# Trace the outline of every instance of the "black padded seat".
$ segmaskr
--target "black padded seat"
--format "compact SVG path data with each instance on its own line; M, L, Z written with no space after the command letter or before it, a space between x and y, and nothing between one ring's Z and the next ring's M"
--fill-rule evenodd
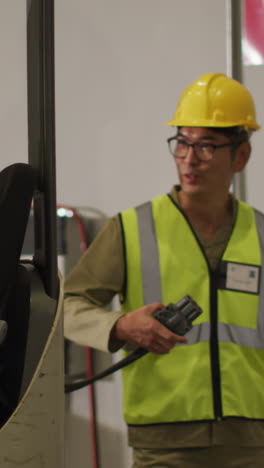
M25 357L30 308L30 287L28 277L24 268L20 263L20 259L34 191L36 182L35 170L30 165L22 163L17 163L4 168L0 173L0 220L1 224L0 235L0 321L7 324L7 330L6 337L2 336L0 343L0 423L4 422L16 407L20 393Z

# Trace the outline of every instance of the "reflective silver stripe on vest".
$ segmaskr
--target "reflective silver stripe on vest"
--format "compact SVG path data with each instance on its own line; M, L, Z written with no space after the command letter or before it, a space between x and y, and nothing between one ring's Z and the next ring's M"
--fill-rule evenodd
M252 348L260 349L264 349L264 343L263 336L264 335L260 336L258 329L250 329L250 328L237 326L223 323L218 323L218 337L219 341L226 342L230 342L238 344L242 346L246 346Z
M150 201L136 208L138 219L140 247L141 251L141 263L144 303L147 304L158 301L162 303L161 282L158 248L152 212L152 206ZM264 267L261 268L260 288L260 292L257 329L255 329L222 323L218 323L218 337L219 341L230 342L240 345L260 349L264 349ZM188 344L192 344L204 341L209 341L210 337L210 323L195 325L187 334ZM261 263L263 266L264 256L264 215L256 210L254 210L256 224L259 237L261 253Z
M161 283L159 260L158 249L152 212L152 206L150 202L148 202L136 208L138 219L139 233L141 256L141 265L143 289L143 294L144 304L149 304L155 302L162 302Z
M188 341L188 345L194 344L200 342L208 342L210 338L210 323L206 322L201 324L195 325L192 328L188 333L187 331L186 337ZM179 344L180 343L176 344L179 345Z

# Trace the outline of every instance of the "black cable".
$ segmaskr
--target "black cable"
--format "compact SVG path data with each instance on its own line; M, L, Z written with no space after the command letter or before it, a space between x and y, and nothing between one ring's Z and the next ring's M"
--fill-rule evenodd
M144 355L149 351L143 348L138 348L126 357L104 371L94 376L90 379L84 379L76 381L70 383L66 383L64 388L66 394L78 390L95 382L96 381L105 377L130 364Z
M192 328L192 321L202 313L202 311L199 307L188 294L175 304L169 304L163 309L158 309L153 315L160 323L176 334L183 336ZM78 380L71 383L65 383L65 393L69 393L89 385L98 380L101 379L130 364L144 355L149 351L143 348L137 348L136 350L120 361L99 374L89 379Z

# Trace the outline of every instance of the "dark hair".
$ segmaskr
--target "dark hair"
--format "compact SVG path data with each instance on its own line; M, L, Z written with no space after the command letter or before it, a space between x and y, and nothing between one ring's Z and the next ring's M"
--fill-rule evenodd
M221 127L223 128L217 127L208 127L208 129L212 130L218 133L222 134L231 140L234 145L235 146L236 146L244 142L250 141L249 140L252 134L252 131L248 130L244 130L244 128L240 126L235 126L233 127Z
M252 134L252 130L244 130L244 128L240 126L234 126L230 127L204 127L215 132L223 135L230 139L234 146L234 149L244 142L248 142ZM182 126L178 126L178 130L179 130L183 127Z

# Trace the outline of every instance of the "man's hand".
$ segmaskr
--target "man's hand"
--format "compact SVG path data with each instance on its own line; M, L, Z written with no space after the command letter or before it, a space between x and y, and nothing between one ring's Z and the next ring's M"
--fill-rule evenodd
M117 321L112 331L111 336L112 338L131 343L137 347L142 347L155 354L167 354L176 343L185 343L188 341L185 337L177 335L172 332L155 319L152 315L156 310L163 309L164 305L157 303L148 305L127 313Z

